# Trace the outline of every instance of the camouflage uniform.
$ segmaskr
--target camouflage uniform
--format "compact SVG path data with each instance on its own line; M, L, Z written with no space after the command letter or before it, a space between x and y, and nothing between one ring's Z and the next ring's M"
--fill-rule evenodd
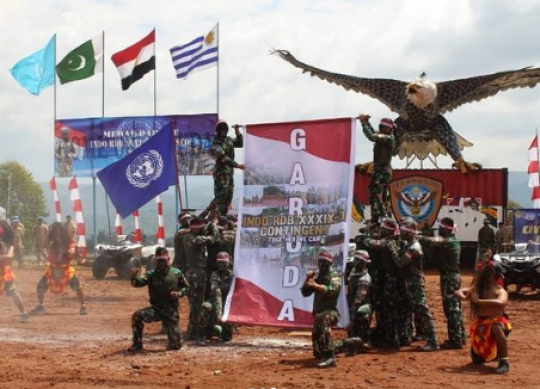
M220 239L215 228L210 231L216 235L205 235L189 233L186 238L185 243L186 265L186 277L190 287L188 296L190 305L190 309L188 331L188 339L196 339L196 333L198 320L200 315L200 311L205 298L205 291L207 286L208 278L207 270L208 258L207 246L214 243Z
M19 268L23 266L25 248L24 247L25 228L22 222L18 222L16 227L12 226L14 234L13 246L14 252L13 256L13 260L17 261Z
M365 135L370 141L374 142L373 161L374 168L368 189L369 193L369 200L371 208L371 220L378 223L382 217L391 216L390 207L390 199L389 184L392 178L392 171L391 160L396 141L394 135L390 134L386 135L375 131L369 122L362 122L362 128Z
M436 240L427 238L421 240L432 246L434 257L438 258L440 275L440 286L444 313L447 319L448 343L459 348L466 340L462 313L461 302L453 293L461 288L460 269L461 242L452 235L450 236L440 237Z
M370 322L372 310L371 309L371 278L366 267L366 269L358 273L353 269L349 277L349 288L347 292L347 300L350 312L351 330L348 335L355 337L360 337L363 341L368 341L370 337Z
M206 300L203 304L199 318L198 328L199 330L198 339L205 339L210 338L214 335L220 336L223 341L231 341L233 334L233 326L229 323L221 323L221 317L223 313L223 309L233 278L233 273L231 269L227 269L225 272L215 271L210 277L209 287L207 291Z
M187 239L189 232L189 228L182 228L176 232L174 239L174 257L172 266L173 266L185 272L187 267L187 260L185 250L185 243Z
M156 269L145 273L142 277L131 277L131 283L133 287L141 287L148 286L148 291L150 299L150 307L144 308L136 311L132 317L133 343L142 347L142 340L144 323L162 321L162 327L166 332L168 339L168 348L173 349L179 349L182 345L182 339L179 327L179 301L171 297L171 292L178 291L181 298L189 291L189 286L183 273L178 269L171 267L166 272Z
M399 323L398 308L402 305L400 302L403 296L400 295L398 287L398 270L392 258L392 252L388 249L388 245L393 242L391 239L385 240L378 240L369 238L364 241L364 246L372 250L377 251L378 258L372 261L372 264L378 268L376 277L377 281L377 285L373 288L376 294L380 296L376 306L377 334L386 346L395 347L399 347Z
M314 279L317 284L325 285L325 291L317 291L304 285L301 288L301 292L304 298L314 294L313 310L312 312L314 319L312 333L313 355L317 358L327 358L332 357L336 354L335 346L332 341L332 327L336 325L340 319L340 315L337 309L337 303L341 286L341 278L339 273L335 270L331 268L326 275L317 274Z
M494 229L488 224L484 224L484 225L478 232L478 236L479 258L481 259L487 250L491 249L493 254L496 252L497 243Z
M72 139L68 138L61 138L58 142L55 147L56 169L59 177L68 177L72 175L73 165L73 157L76 153L76 151Z
M213 172L214 184L214 195L215 197L213 201L220 215L224 216L228 213L228 208L232 201L234 186L234 168L238 168L239 164L234 160L235 156L234 148L239 148L243 147L243 135L239 133L234 139L228 136L224 136L216 135L210 150L210 153L214 156L216 160Z
M36 224L33 230L33 234L35 242L35 252L37 257L37 261L39 265L40 265L46 262L48 258L48 248L49 242L48 238L49 232L49 227L46 223Z
M415 238L411 241L407 242L403 242L401 249L396 241L391 248L393 258L397 266L402 269L401 274L402 274L405 288L405 301L400 316L402 322L400 327L403 332L399 335L402 341L412 339L412 317L410 313L414 314L423 330L428 345L438 348L436 332L436 327L434 319L430 312L425 293L425 282L422 263L423 255L420 243Z

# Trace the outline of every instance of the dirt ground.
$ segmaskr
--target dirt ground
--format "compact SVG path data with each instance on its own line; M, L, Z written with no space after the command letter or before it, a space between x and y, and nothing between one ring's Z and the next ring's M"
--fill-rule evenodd
M22 323L14 304L4 295L0 301L0 388L68 388L72 389L123 388L150 388L165 387L181 389L216 388L289 388L443 388L476 389L481 387L540 388L540 370L537 366L540 353L540 326L538 318L539 297L533 292L512 293L509 311L515 328L509 339L511 372L504 376L494 375L495 363L478 366L470 364L469 349L423 353L416 352L413 347L405 347L399 352L371 349L352 358L339 355L337 367L329 370L317 370L311 351L309 334L292 336L289 330L242 326L231 343L223 344L216 342L204 348L187 341L181 351L165 351L166 337L159 334L160 324L153 323L145 328L145 351L133 355L126 352L131 340L130 318L133 311L147 305L147 289L133 289L127 281L116 278L112 270L104 280L93 280L89 267L76 267L88 299L89 316L79 316L76 295L70 289L61 295L46 294L46 313L30 317L29 323ZM17 285L28 311L36 305L35 287L44 270L30 263L25 269L16 269ZM429 272L427 279L430 305L435 314L440 342L446 338L446 331L437 275ZM182 312L182 329L186 328L187 299L183 299ZM469 283L472 275L464 274L464 283ZM343 331L335 331L335 337L343 336Z

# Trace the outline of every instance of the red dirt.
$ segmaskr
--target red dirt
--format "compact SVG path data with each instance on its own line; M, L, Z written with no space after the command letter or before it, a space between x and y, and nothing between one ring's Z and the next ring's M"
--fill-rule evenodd
M423 353L415 352L413 347L406 347L397 353L373 349L352 358L338 357L338 367L330 370L317 370L312 356L309 336L291 337L288 331L273 328L241 327L232 342L225 344L215 343L205 348L198 347L192 342L186 342L181 351L165 351L166 337L159 334L160 326L156 322L145 328L145 351L133 355L126 352L131 337L130 318L133 311L147 305L147 289L133 289L127 281L115 278L111 271L105 280L94 280L88 267L79 267L77 271L87 293L89 314L83 317L78 314L78 303L75 295L70 289L61 295L46 294L46 313L31 317L28 323L20 323L17 309L5 295L0 301L0 353L1 359L0 388L67 388L71 389L96 388L151 388L164 387L181 389L218 388L248 389L253 388L435 388L477 389L481 387L540 388L540 369L536 367L540 353L540 325L537 317L539 298L535 293L512 294L509 310L515 328L509 339L511 372L504 376L494 375L495 363L475 367L470 362L469 349ZM18 288L29 311L36 303L35 289L44 269L30 264L26 269L15 269ZM429 301L437 319L439 339L444 341L446 334L437 274L427 274ZM187 299L183 299L182 314L182 329L186 328ZM335 337L343 336L343 331L335 331ZM465 283L470 282L470 275L465 275Z

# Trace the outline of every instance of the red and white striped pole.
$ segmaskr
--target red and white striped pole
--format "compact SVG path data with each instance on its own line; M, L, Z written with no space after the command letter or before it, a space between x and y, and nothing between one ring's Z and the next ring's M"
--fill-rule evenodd
M157 242L159 246L165 247L165 226L163 212L163 207L161 197L159 194L156 198L156 201L158 209L158 230L156 234Z
M122 227L120 214L116 210L115 227L115 233L117 238L117 240L120 235L123 235L123 229Z
M528 186L533 189L531 198L533 201L533 208L540 208L540 181L539 176L540 172L539 165L539 156L538 133L533 140L529 148L528 153L528 163L529 161L528 169L529 179Z
M82 203L80 198L80 194L76 178L74 176L70 181L68 187L70 191L70 197L73 203L73 210L75 213L76 231L78 240L77 242L77 246L79 250L80 260L81 264L85 263L87 254L86 241L86 232L84 220L82 207Z
M140 226L139 215L139 211L137 210L133 212L134 221L135 225L135 230L133 236L133 242L138 243L142 242L142 231Z
M54 177L50 180L49 184L50 188L53 193L54 197L55 207L56 221L58 222L62 222L61 207L58 193L55 179Z

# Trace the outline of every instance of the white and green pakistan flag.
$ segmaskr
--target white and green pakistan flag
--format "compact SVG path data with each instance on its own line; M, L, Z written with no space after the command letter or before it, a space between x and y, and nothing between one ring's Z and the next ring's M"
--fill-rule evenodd
M60 80L60 83L63 84L88 78L94 75L94 74L103 72L103 33L94 38L85 42L67 54L56 66L56 72Z

